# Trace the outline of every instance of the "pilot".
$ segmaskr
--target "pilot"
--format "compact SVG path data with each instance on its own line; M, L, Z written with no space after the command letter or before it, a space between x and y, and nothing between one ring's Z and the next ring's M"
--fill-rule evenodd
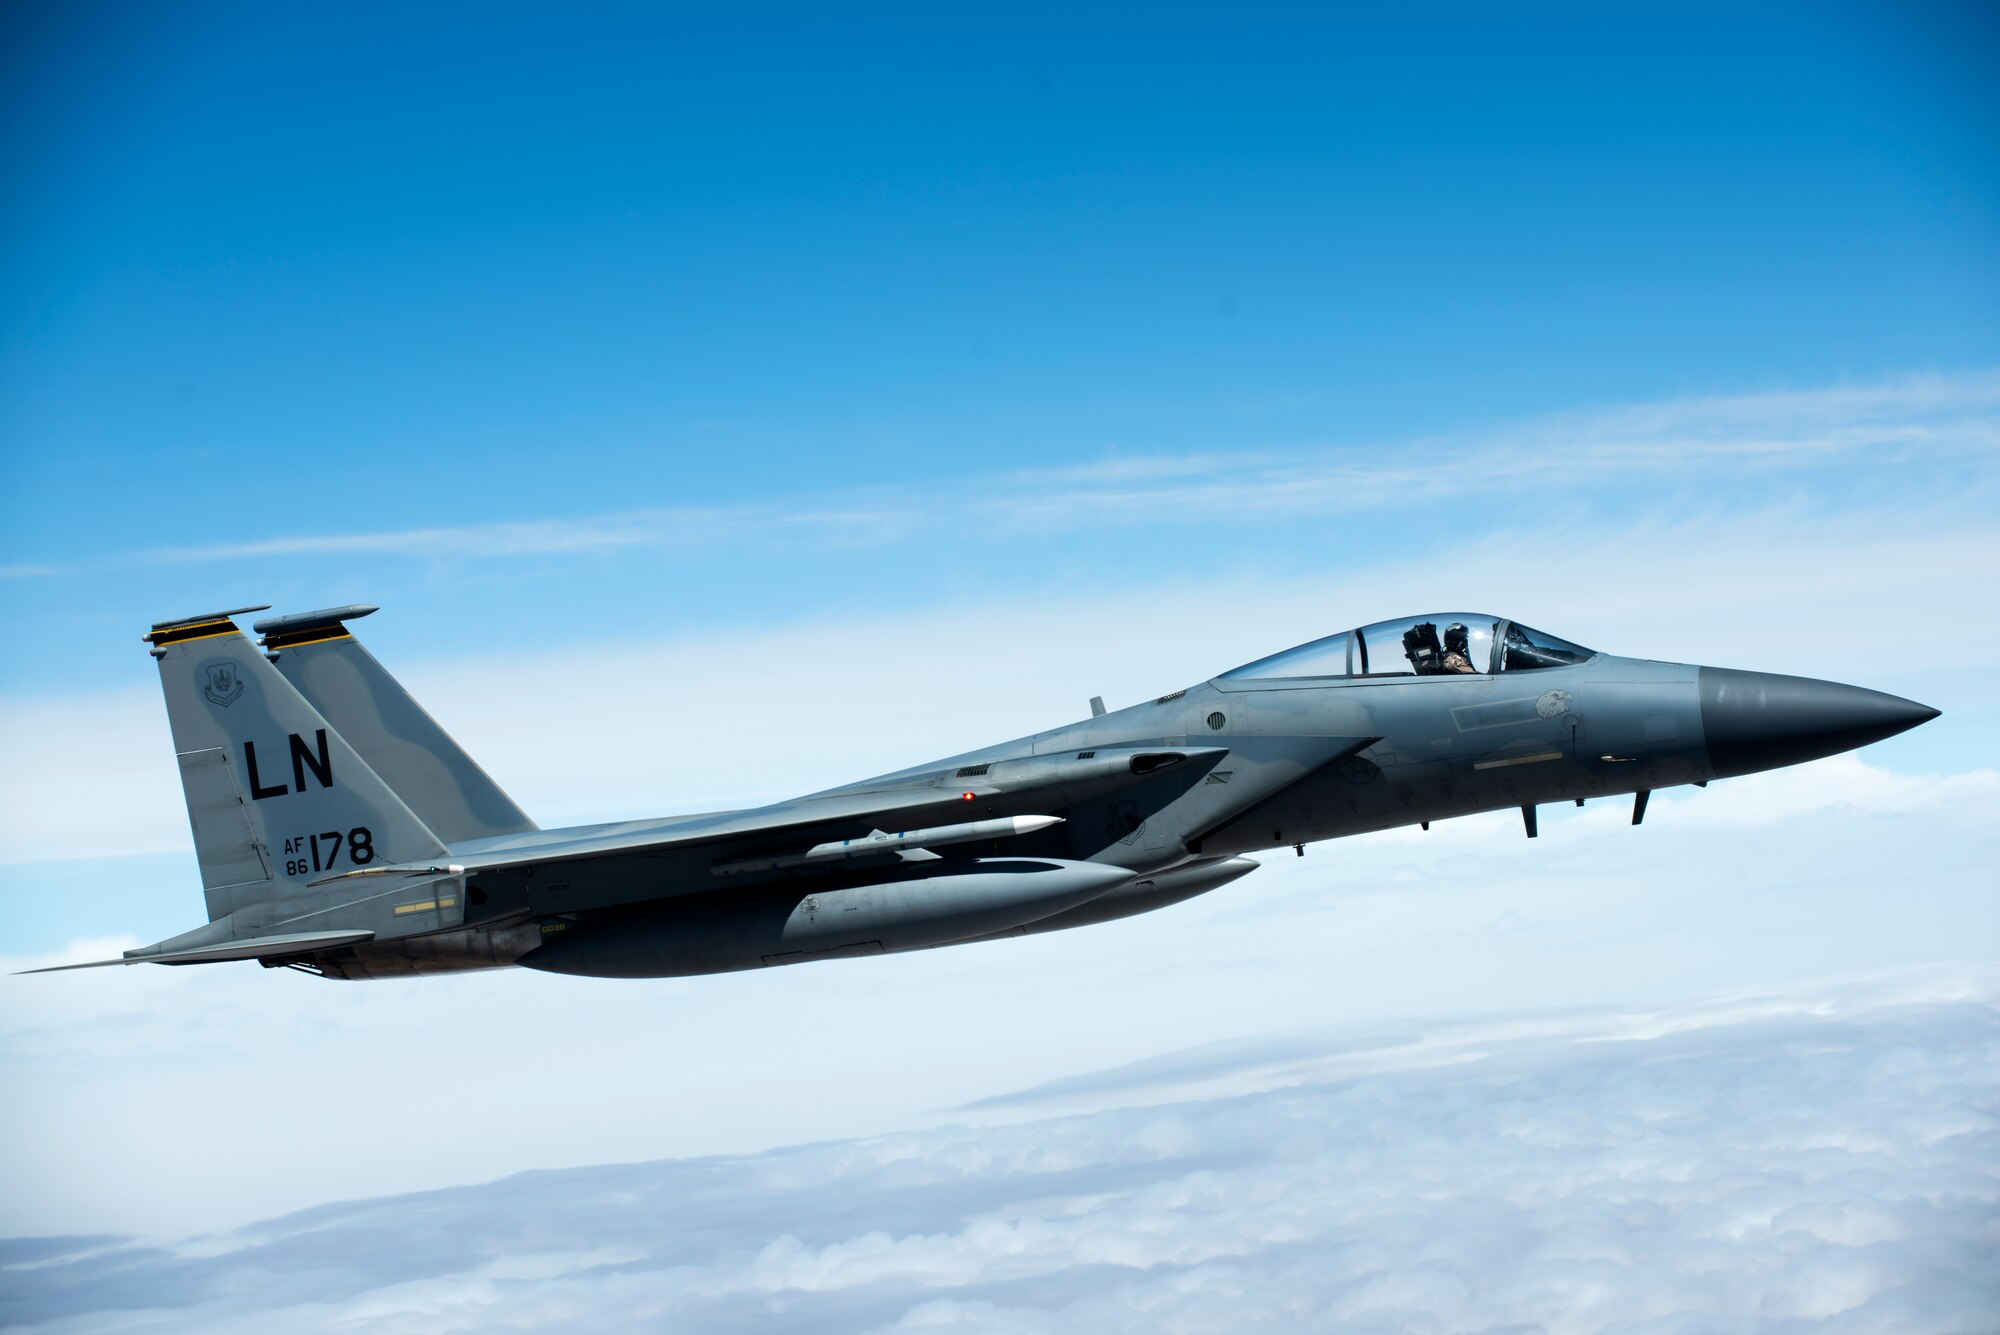
M1474 674L1478 672L1470 657L1469 630L1465 623L1453 622L1444 631L1443 642L1445 651L1442 660L1442 669L1445 673Z

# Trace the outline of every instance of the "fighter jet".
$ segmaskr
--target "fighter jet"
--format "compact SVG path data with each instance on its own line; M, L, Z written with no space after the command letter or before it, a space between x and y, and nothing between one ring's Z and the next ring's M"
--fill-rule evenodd
M1247 854L1500 809L1518 809L1532 839L1539 805L1629 795L1636 826L1653 791L1783 767L1878 742L1937 716L1937 710L1890 695L1822 680L1610 656L1501 617L1465 613L1407 617L1328 635L1153 699L1015 740L761 808L542 830L360 644L348 625L376 608L350 606L256 621L254 645L234 620L262 606L160 622L144 637L159 667L209 918L207 925L94 965L252 960L332 979L375 979L515 965L562 974L626 978L686 976L939 947L1098 924L1162 908L1234 881L1258 866Z

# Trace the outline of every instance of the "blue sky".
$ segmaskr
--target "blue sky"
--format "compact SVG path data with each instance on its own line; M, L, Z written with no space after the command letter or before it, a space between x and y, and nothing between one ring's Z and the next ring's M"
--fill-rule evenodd
M757 542L659 560L640 581L593 561L231 562L155 564L156 549L681 507L824 504L882 484L949 499L999 472L1289 447L1363 457L1417 438L1561 409L1988 367L2000 342L2000 186L1990 12L1806 7L1635 10L1196 13L807 14L772 8L721 25L641 7L575 16L513 8L348 8L335 15L219 5L150 16L70 6L12 20L0 123L13 199L0 252L5 460L3 566L60 572L5 581L6 605L75 645L66 680L111 683L130 624L225 602L427 594L444 616L516 635L546 628L551 605L669 630L1070 579L1117 585L1140 574L1124 540L974 544L882 577L867 560ZM1228 531L1218 539L1240 564L1267 559Z
M1937 723L1850 758L1657 798L1641 831L1610 805L1547 813L1532 845L1507 815L1318 846L1192 903L1127 923L980 948L706 979L614 984L514 973L344 988L240 965L0 980L0 1301L20 1321L221 1330L228 1321L487 1328L525 1294L546 1326L590 1328L659 1312L838 1328L1092 1329L1165 1303L1192 1329L1227 1328L1246 1287L1356 1325L1531 1320L1537 1293L1616 1293L1584 1328L1712 1329L1721 1316L1937 1329L1992 1298L1968 1269L1993 1199L1927 1212L1927 1183L1993 1181L1991 1122L1936 1111L1990 1104L2000 668L2000 94L1990 8L1849 6L1008 11L744 11L727 22L641 9L70 7L0 19L0 605L29 644L0 667L0 968L99 956L194 926L201 902L156 681L137 637L153 619L242 604L381 604L363 639L544 824L752 804L907 765L1166 691L1329 630L1429 608L1487 608L1613 652L1853 680L1944 708ZM1691 1165L1688 1191L1640 1172L1651 1225L1618 1235L1602 1203L1635 1161L1587 1156L1571 1189L1520 1206L1571 1146L1667 1108L1739 1107L1770 1117L1668 1117L1640 1160ZM1330 1174L1399 1200L1468 1125L1494 1132L1450 1207L1326 1216ZM658 1206L606 1207L621 1163L650 1182L711 1181L697 1245ZM1341 1160L1340 1135L1231 1160L1257 1128L1291 1126L1298 1079L1329 1126L1366 1136L1366 1160ZM871 1157L955 1166L992 1143L1013 1158L863 1194L837 1165ZM383 1261L368 1230L421 1228L436 1207L475 1243ZM587 1222L570 1251L502 1236L552 1198ZM780 1178L847 1205L848 1230L789 1223ZM1210 1191L1279 1200L1298 1230L1290 1252ZM1360 1033L1416 1045L1368 1071L1311 1056ZM1485 1054L1530 1031L1518 1061L1433 1080L1427 1053ZM1738 1239L1729 1278L1644 1257ZM1041 1270L1003 1259L1025 1235L1095 1261ZM1852 1161L1798 1154L1784 1128L1806 1125L1852 1149ZM1892 1070L1920 1072L1933 1104L1886 1094ZM1095 1253L1046 1219L1051 1210L1115 1240ZM1335 1280L1296 1260L1320 1246L1352 1262Z

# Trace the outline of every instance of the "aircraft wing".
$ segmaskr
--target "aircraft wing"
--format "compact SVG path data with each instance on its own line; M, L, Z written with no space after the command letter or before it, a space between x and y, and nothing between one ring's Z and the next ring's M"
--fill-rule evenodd
M1187 765L1193 777L1228 753L1226 748L1106 748L1080 754L1022 757L942 771L881 788L841 790L751 810L503 836L454 846L446 866L432 861L367 867L311 883L319 885L364 878L439 877L623 855L690 851L710 845L720 864L736 864L766 852L782 854L875 831L961 825L979 818L1026 817L1048 808L1059 809L1141 782L1167 769Z
M1198 849L1202 841L1248 817L1267 802L1309 778L1356 755L1383 740L1380 736L1312 736L1288 738L1244 738L1241 752L1259 762L1251 775L1235 783L1236 803L1209 824L1187 833L1189 847Z
M24 973L40 973L143 963L186 964L279 957L356 944L372 939L376 934L372 931L336 931L247 938L211 945L171 951L138 951L119 958L20 971Z

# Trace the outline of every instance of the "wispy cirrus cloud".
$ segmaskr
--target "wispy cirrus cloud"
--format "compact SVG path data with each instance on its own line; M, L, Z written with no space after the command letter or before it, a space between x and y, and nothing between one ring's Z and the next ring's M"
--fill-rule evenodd
M1332 449L1126 460L1010 480L1018 485L983 503L989 513L1036 519L1124 513L1149 517L1221 507L1254 513L1344 512L1409 504L1412 499L1533 488L1572 491L1620 480L1648 482L1665 475L1741 476L1848 460L1886 466L1902 460L1938 463L1961 458L1989 462L2000 453L2000 370L1957 376L1912 376L1866 385L1733 396L1708 396L1544 415L1468 433Z
M1591 1010L1302 1033L1212 1045L1022 1096L1022 1109L1059 1101L1073 1110L733 1156L531 1173L473 1187L329 1205L223 1233L146 1243L96 1237L16 1239L0 1252L0 1321L24 1330L368 1329L428 1332L669 1326L688 1329L1114 1331L1665 1329L1951 1332L1982 1328L2000 1304L1991 1251L2000 1240L2000 984L1988 973L1941 970L1737 995L1661 1011Z
M123 554L106 560L190 563L297 556L402 556L433 559L592 555L647 548L777 539L812 545L884 545L986 524L1040 530L1169 519L1349 514L1449 496L1534 489L1554 493L1676 476L1718 481L1848 461L1884 468L1903 463L1991 462L2000 452L2000 369L1953 375L1915 375L1858 385L1675 400L1553 414L1447 436L1266 450L1123 456L1062 469L1003 473L949 490L888 487L858 488L810 501L787 496L751 505L635 508L582 516L430 526L373 532L302 533Z

